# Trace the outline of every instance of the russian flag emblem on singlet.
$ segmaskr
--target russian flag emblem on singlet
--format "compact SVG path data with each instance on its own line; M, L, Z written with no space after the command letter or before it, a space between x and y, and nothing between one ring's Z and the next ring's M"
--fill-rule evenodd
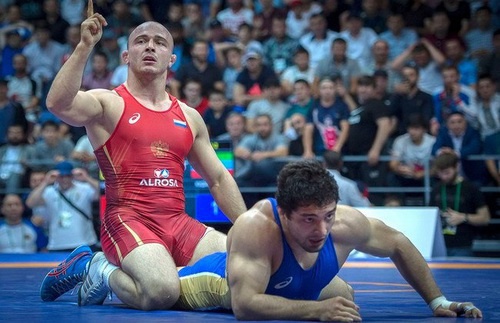
M187 127L187 123L184 121L179 120L175 119L173 119L174 124L175 126L179 126L185 128Z

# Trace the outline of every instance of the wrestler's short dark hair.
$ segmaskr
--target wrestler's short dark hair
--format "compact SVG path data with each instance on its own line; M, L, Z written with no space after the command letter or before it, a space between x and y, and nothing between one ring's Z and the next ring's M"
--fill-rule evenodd
M300 207L312 205L322 207L333 202L338 202L339 197L338 186L335 180L319 161L313 160L303 160L286 164L278 175L276 198L278 206L282 209L287 216Z

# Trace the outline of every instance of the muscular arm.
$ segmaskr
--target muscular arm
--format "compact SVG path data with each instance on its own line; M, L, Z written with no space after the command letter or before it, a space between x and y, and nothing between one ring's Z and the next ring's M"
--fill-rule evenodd
M370 218L365 218L361 224L358 220L356 226L366 226L370 229L368 239L360 245L356 246L357 250L371 254L380 257L390 257L403 277L420 295L426 303L442 295L440 290L436 283L426 262L416 247L410 241L406 236L392 228L389 227L379 220Z
M200 115L194 109L188 108L183 110L189 118L190 126L195 132L195 137L194 142L188 157L189 162L208 184L211 193L217 204L229 219L234 222L239 215L246 211L246 207L240 192L233 178L217 157L210 143L207 129Z
M300 320L317 319L319 315L319 302L290 300L282 297L264 294L272 272L273 253L278 249L273 247L280 244L280 232L274 222L268 219L258 210L254 208L240 217L231 230L231 240L229 248L227 265L229 286L231 291L231 303L234 314L238 320Z
M81 28L81 40L68 60L61 68L56 76L48 93L46 103L49 110L64 121L75 126L83 126L87 124L94 118L102 113L102 107L98 100L90 93L79 91L81 85L84 69L90 54L96 44L100 39L102 35L102 26L107 24L105 20L101 15L96 13L92 15L83 22Z

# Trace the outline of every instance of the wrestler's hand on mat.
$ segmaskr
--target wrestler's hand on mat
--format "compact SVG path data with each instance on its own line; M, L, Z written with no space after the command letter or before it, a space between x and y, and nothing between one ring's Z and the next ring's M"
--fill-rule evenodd
M448 310L440 306L434 310L434 316L449 317L464 316L468 318L482 318L483 316L481 310L476 307L473 303L469 302L452 302Z
M346 322L361 321L361 317L359 313L359 307L353 302L343 297L339 296L320 301L322 309L319 319L321 321L333 321Z
M107 23L105 19L102 15L98 13L94 13L92 0L88 1L87 15L87 19L81 23L81 42L90 47L93 47L101 38L103 31L103 26L107 26Z

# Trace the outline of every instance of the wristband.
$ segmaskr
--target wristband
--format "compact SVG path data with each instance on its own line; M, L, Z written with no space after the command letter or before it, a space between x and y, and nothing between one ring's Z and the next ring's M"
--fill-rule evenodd
M448 301L445 296L440 296L434 299L428 304L430 308L431 308L433 312L440 306L444 309L449 309L449 308L452 303L453 302Z

